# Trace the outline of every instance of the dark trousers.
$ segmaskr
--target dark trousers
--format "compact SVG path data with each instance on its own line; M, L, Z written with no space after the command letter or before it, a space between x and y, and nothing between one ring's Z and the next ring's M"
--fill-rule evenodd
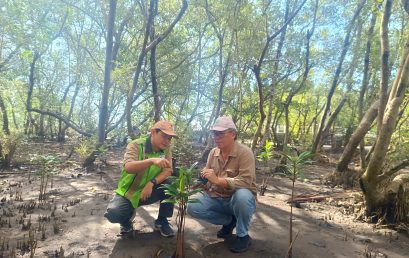
M131 220L133 215L134 209L130 201L126 198L117 194L116 194L110 202L104 215L111 223L119 223L123 227L127 229L132 228ZM163 189L159 188L162 185L157 185L153 187L151 196L147 199L139 202L138 207L155 203L161 201L159 209L158 218L172 217L173 213L174 203L162 203L162 201L170 197L165 194ZM166 181L162 183L168 183Z

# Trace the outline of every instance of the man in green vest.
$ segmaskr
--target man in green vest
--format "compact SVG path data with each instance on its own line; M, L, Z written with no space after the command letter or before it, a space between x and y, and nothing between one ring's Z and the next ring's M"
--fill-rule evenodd
M120 234L123 235L133 231L131 219L134 211L137 207L151 204L160 201L158 217L154 224L155 229L160 231L161 235L165 237L169 237L174 236L174 232L167 219L167 218L172 217L174 205L171 203L162 203L162 200L169 198L165 194L163 189L159 188L172 173L172 155L169 147L171 143L172 138L177 136L173 128L172 123L163 120L154 124L150 131L150 135L132 141L128 144L124 158L120 179L114 197L110 202L104 215L111 223L120 223Z

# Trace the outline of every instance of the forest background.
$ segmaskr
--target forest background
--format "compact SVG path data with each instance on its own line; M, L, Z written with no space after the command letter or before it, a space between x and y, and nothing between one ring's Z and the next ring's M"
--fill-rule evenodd
M13 156L20 144L35 139L49 139L61 142L76 138L76 150L84 155L84 166L91 167L109 146L124 144L130 138L146 133L153 122L162 119L173 121L181 137L175 144L175 157L182 163L192 162L189 155L194 142L210 148L213 144L207 130L219 115L231 115L237 125L241 141L246 143L257 153L267 140L272 141L277 151L286 153L289 148L320 154L325 143L342 152L336 168L336 177L359 181L367 205L367 213L390 222L404 222L408 220L407 173L401 172L409 163L408 99L407 91L409 66L408 17L409 1L325 0L252 1L248 0L137 1L5 0L0 2L0 109L1 113L0 158L3 169L13 165ZM358 168L352 171L348 166L354 159Z

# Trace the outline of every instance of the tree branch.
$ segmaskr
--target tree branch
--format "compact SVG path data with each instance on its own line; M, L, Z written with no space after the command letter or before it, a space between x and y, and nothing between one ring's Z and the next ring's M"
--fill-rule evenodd
M44 115L48 115L55 118L60 120L64 122L65 124L73 129L77 132L87 137L91 137L92 135L93 134L84 131L76 125L71 121L61 114L52 112L50 111L41 110L36 108L28 108L27 111L30 112L34 112L39 113Z
M146 53L150 51L152 48L156 46L168 36L173 29L174 27L182 17L184 14L188 6L187 0L183 0L181 9L180 10L177 16L169 26L163 33L159 35L146 47L145 51Z

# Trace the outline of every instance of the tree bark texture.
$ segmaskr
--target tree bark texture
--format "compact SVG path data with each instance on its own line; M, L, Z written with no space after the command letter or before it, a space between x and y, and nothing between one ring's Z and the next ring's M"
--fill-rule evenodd
M381 127L382 127L382 123L384 112L387 102L387 91L389 80L389 58L390 52L389 47L388 26L391 14L392 4L392 0L386 0L385 4L385 8L382 19L380 31L381 35L381 78L379 90L379 99L380 101L378 113L378 134Z
M313 34L315 30L315 26L316 22L318 7L318 0L315 1L315 6L313 22L312 26L310 30L307 30L306 41L305 67L301 82L297 88L295 89L290 90L290 91L287 97L284 105L285 119L285 133L283 143L283 145L284 151L287 147L287 145L289 141L289 127L290 129L289 120L289 109L293 98L298 92L304 88L312 65L310 65L310 41Z
M363 189L367 206L367 213L371 213L381 206L385 200L385 195L379 194L378 189L381 179L379 176L381 174L384 163L392 135L395 131L397 118L400 106L403 102L405 96L405 92L409 83L409 37L406 42L399 67L391 89L381 125L374 150L365 172L361 178L361 186Z
M149 8L148 19L145 29L144 39L142 44L141 51L139 54L134 75L133 80L132 86L127 96L125 108L127 127L128 134L131 138L135 138L135 135L132 124L132 106L134 102L134 97L138 84L139 77L142 69L142 65L147 53L154 47L158 45L162 41L171 33L174 27L183 16L188 6L187 0L182 0L182 5L180 10L177 16L167 28L164 32L160 34L152 41L148 44L150 33L152 26L154 15L154 7L157 0L150 0L150 4Z
M154 108L154 121L156 122L160 120L160 113L161 107L159 94L158 89L157 77L156 68L156 45L151 48L150 53L150 71L152 88L152 92L154 105L153 110ZM153 42L155 38L155 31L154 18L151 25L150 38L152 43ZM153 12L155 17L157 15L158 9L157 11L158 6L158 2L152 2L155 4Z
M371 126L377 115L379 106L379 101L375 101L369 108L361 120L358 126L354 132L351 136L337 164L336 169L337 172L343 172L347 170L349 162L350 162L357 147L371 127Z
M108 104L109 94L111 83L112 59L113 41L113 37L115 29L115 21L117 0L110 0L109 9L109 17L107 27L108 28L106 42L105 68L104 71L104 83L102 97L99 108L99 116L97 134L97 148L105 143L105 134L106 126L108 118Z
M366 0L362 0L358 6L348 26L345 38L343 43L342 50L339 60L329 92L327 98L326 104L316 136L313 143L312 149L312 153L316 153L319 148L319 144L322 142L323 132L326 122L327 117L331 109L331 104L332 98L336 89L342 69L343 63L345 59L346 54L349 48L350 44L351 33L355 23L360 13L366 2Z
M271 82L269 87L268 96L268 105L267 118L263 136L261 143L261 146L265 146L267 139L270 139L271 126L272 120L272 113L274 102L273 104L274 97L274 93L278 80L278 74L280 61L282 54L282 50L284 43L286 34L287 24L283 29L281 33L276 52L275 60L273 66ZM290 3L291 2L287 1L286 6L285 14L284 18L285 24L289 17L289 13Z
M7 112L3 99L2 95L0 93L0 109L2 113L3 126L3 130L4 134L9 135L10 135L9 122Z
M262 130L266 116L264 109L264 99L263 90L264 84L263 86L262 80L260 76L261 68L263 64L266 54L269 48L271 42L286 29L289 23L293 20L304 5L307 0L304 0L296 10L287 18L282 26L270 36L267 36L266 44L265 44L258 60L257 64L254 65L253 70L256 78L258 90L259 104L258 106L260 114L260 120L256 132L253 137L251 148L254 151L259 141L262 136Z
M361 121L364 115L364 109L365 95L367 91L369 83L369 73L370 55L372 44L373 35L374 29L376 22L376 14L373 13L372 16L369 30L368 31L368 37L366 45L366 50L364 60L364 66L362 86L360 92L358 103L358 117L359 121ZM366 168L365 149L365 145L364 138L362 138L360 142L360 162L361 168Z

